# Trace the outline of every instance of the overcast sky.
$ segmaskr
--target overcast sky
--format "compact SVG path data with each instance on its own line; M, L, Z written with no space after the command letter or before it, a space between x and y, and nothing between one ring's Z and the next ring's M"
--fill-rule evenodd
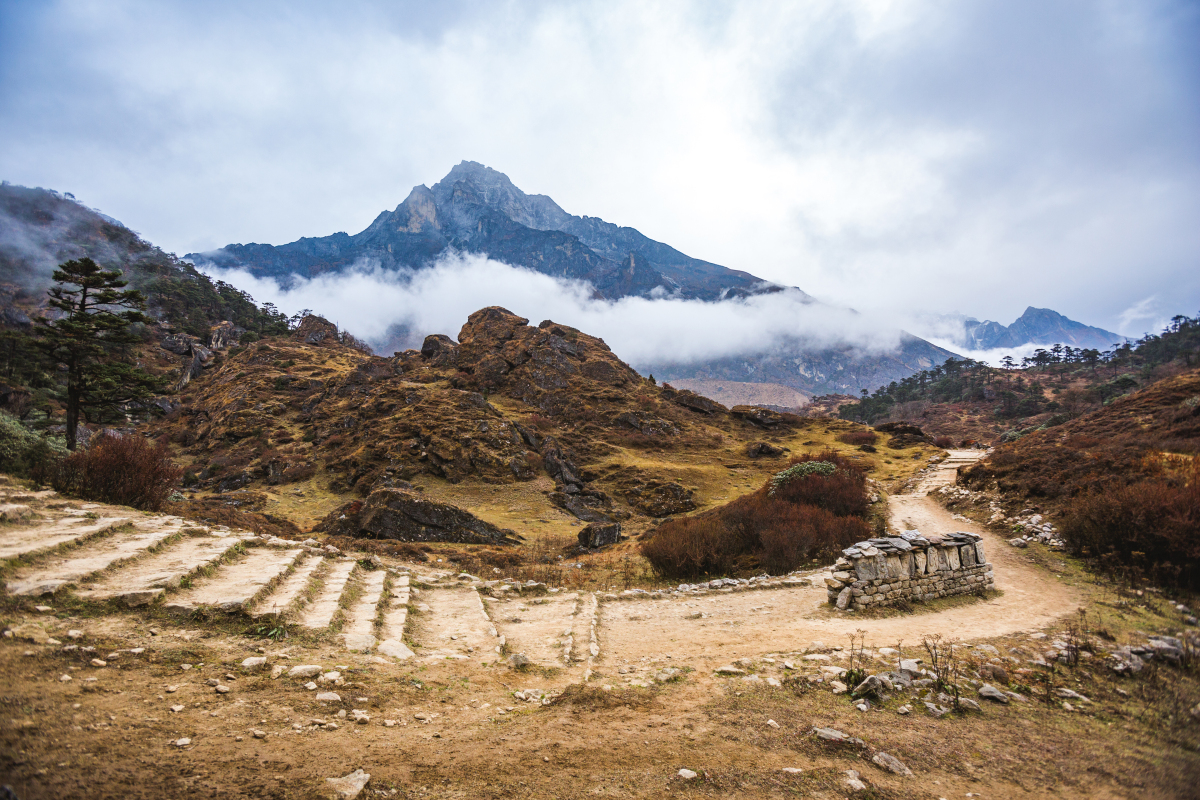
M956 311L1009 324L1027 305L1050 307L1085 322L1135 336L1177 313L1200 312L1200 5L1195 2L1039 0L840 0L787 3L585 2L204 2L20 2L0 1L0 179L70 192L174 252L202 251L232 242L281 242L365 228L382 209L395 207L415 184L433 184L464 158L504 171L526 192L548 194L567 210L636 228L687 253L862 309Z

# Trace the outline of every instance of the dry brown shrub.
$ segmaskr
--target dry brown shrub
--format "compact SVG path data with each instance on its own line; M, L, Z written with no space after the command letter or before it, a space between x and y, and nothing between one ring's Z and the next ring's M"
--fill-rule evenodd
M954 443L952 438L948 436L939 436L933 439L934 446L944 449L953 447Z
M1134 578L1143 577L1189 590L1200 588L1200 492L1200 465L1193 463L1189 473L1182 478L1164 475L1124 486L1091 491L1073 501L1062 526L1063 539L1073 552L1097 560L1104 570Z
M837 438L838 441L848 444L855 445L874 445L878 440L878 435L875 431L867 429L851 431L841 434Z
M659 574L672 578L695 578L707 575L729 574L739 566L755 566L776 574L788 572L813 559L832 558L843 548L872 535L864 518L868 506L863 473L831 450L814 456L809 455L793 460L793 464L819 460L835 463L839 469L831 476L811 475L783 483L771 495L767 485L710 512L666 521L641 547L641 552Z
M776 488L773 496L777 499L796 504L813 506L824 509L837 516L848 516L865 517L868 510L868 504L865 482L865 474L852 462L830 449L817 454L807 454L792 460L788 466L813 461L821 461L834 464L837 469L832 475L810 475L800 479L790 480Z
M142 437L104 434L93 441L87 449L73 453L61 462L50 478L51 486L60 493L88 500L129 506L148 511L160 511L184 473L169 460L165 444L152 444Z

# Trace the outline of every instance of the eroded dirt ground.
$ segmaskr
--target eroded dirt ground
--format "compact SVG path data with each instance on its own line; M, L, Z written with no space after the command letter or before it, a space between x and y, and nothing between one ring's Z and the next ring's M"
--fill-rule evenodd
M1046 684L1030 666L1086 608L1090 625L1119 643L1181 626L1179 615L1159 597L1122 598L1058 554L1036 545L1019 551L985 528L944 510L924 494L947 480L965 456L956 455L909 494L891 496L893 527L926 531L969 530L983 534L999 591L989 597L943 600L908 613L840 614L829 609L818 573L810 586L625 596L563 591L519 596L424 565L394 563L384 582L355 567L332 600L339 609L326 629L292 626L287 639L269 639L271 619L168 607L210 585L235 586L238 565L268 556L235 552L226 566L166 592L166 602L134 607L81 601L71 594L6 596L3 617L14 635L0 640L0 777L20 798L331 797L326 781L361 768L372 776L360 797L818 797L822 798L1193 797L1200 770L1200 724L1189 712L1200 700L1194 668L1152 664L1136 678L1117 677L1089 652L1078 666L1056 669ZM830 687L839 670L865 663L869 672L895 668L901 658L929 658L920 641L927 634L961 641L958 656L969 668L997 658L1008 666L1017 700L961 715L932 716L909 694L896 694L862 712ZM351 648L347 637L378 612L380 638L391 597L408 606L403 635L412 657ZM813 737L813 727L835 727L863 744L831 745ZM914 774L893 775L870 760L881 751L900 759ZM328 556L312 570L318 577L347 562ZM867 651L851 656L850 636L863 631ZM301 665L320 665L320 675L289 676ZM1086 701L1063 704L1059 689L1077 691ZM514 669L511 653L526 654L532 664ZM101 577L99 586L119 583L120 569ZM863 790L848 785L848 769L858 772ZM244 659L258 657L266 663L243 668Z

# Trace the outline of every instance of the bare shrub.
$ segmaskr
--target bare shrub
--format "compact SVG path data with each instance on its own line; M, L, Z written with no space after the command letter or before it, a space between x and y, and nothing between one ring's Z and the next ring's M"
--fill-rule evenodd
M867 429L846 432L838 436L837 440L844 443L852 445L875 445L879 437L875 431Z
M154 445L139 436L120 436L105 434L95 439L89 447L65 458L52 475L50 483L60 493L90 500L130 506L149 511L160 511L181 478L183 471L171 462L164 444Z
M705 575L728 574L743 560L752 559L762 568L776 574L788 572L813 559L833 559L841 549L871 536L870 526L861 517L841 515L830 509L794 499L813 499L839 509L866 507L865 488L861 473L854 469L856 477L810 475L777 488L773 497L766 486L709 512L667 521L641 547L641 551L657 572L670 578L693 578ZM854 486L863 497L861 504L851 501ZM798 490L783 490L796 485L803 486Z
M869 506L865 485L865 474L851 462L833 451L826 451L819 454L802 456L794 460L789 466L815 461L832 463L836 468L830 475L810 474L800 479L787 481L774 487L773 498L790 503L813 506L826 510L837 516L865 517Z
M1192 466L1191 475L1154 477L1128 485L1094 490L1074 500L1062 524L1062 535L1069 549L1077 554L1096 559L1104 569L1132 577L1139 572L1157 581L1192 590L1200 587L1200 537L1195 536L1200 527L1200 466Z
M954 443L952 438L948 436L940 436L933 439L934 446L944 449L953 447Z

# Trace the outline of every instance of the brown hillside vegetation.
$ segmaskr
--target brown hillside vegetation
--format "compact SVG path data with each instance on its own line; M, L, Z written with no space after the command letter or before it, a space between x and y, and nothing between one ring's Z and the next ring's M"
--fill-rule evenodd
M312 316L294 333L231 349L222 362L186 387L180 409L152 427L154 435L168 438L194 502L287 518L307 529L343 504L389 487L422 492L427 498L467 509L487 522L525 537L547 534L574 539L575 529L587 522L620 521L632 535L673 514L714 507L756 488L794 457L833 446L878 481L904 476L935 451L925 443L866 454L835 439L863 427L846 421L804 418L756 407L726 407L698 394L651 383L626 365L599 339L547 320L535 327L505 309L489 308L473 313L457 337L429 336L423 347L383 359L340 343L333 326Z
M1111 402L1103 408L1056 427L1035 432L999 448L989 459L965 471L960 482L977 489L994 487L1007 494L1021 498L1061 517L1064 538L1074 551L1096 559L1113 571L1140 573L1195 588L1200 570L1200 471L1194 457L1200 450L1200 370L1193 369Z

